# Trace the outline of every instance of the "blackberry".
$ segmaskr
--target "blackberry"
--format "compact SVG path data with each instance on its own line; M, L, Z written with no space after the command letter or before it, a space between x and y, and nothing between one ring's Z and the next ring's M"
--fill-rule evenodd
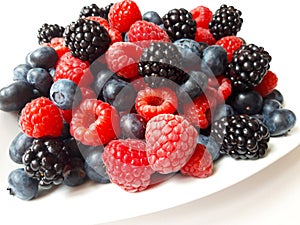
M220 153L224 155L228 155L236 159L256 159L261 158L265 155L268 148L268 143L270 138L270 134L268 128L261 122L257 119L249 116L245 114L236 114L231 116L223 117L212 124L211 135L220 145Z
M110 4L104 7L99 8L98 5L94 4L92 4L88 6L84 6L81 10L79 16L79 17L84 19L85 18L91 16L98 16L103 18L107 20L108 18L108 14L110 9L113 4L114 3L110 3Z
M64 32L64 27L61 26L57 24L50 24L44 23L38 30L38 36L37 34L38 42L39 44L48 43L50 43L51 39L55 37L62 37Z
M144 77L145 82L149 84L150 87L155 88L162 86L173 86L174 82L179 85L183 83L187 80L187 75L182 69L182 59L181 54L175 45L171 43L159 42L152 42L149 47L144 49L139 61L138 66L138 73Z
M241 17L242 14L241 11L236 9L232 6L228 6L224 4L213 14L213 15L212 19L209 24L209 28L210 32L214 37L217 41L223 37L227 36L236 35L238 31L240 31L243 21Z
M196 27L196 21L192 19L192 14L185 9L183 8L179 8L181 9L173 9L171 10L166 14L162 17L163 24L167 33L172 41L174 41L183 38L195 39Z
M238 91L242 91L249 90L256 86L259 82L260 83L266 73L270 67L269 64L272 58L267 51L265 51L263 47L259 47L254 44L250 44L246 45L242 45L239 49L235 51L233 55L232 60L228 65L227 71L225 76L231 80L234 90Z
M40 186L46 189L50 188L54 185L58 185L62 183L64 178L64 174L66 174L70 168L70 160L67 148L62 140L58 139L34 139L32 144L25 152L23 156L23 165L24 163L26 173L31 177L38 180Z
M90 20L78 19L77 21L72 23L66 27L64 34L65 42L66 45L70 50L73 56L82 60L92 62L97 58L101 56L108 48L110 44L111 40L109 35L106 29L98 23Z

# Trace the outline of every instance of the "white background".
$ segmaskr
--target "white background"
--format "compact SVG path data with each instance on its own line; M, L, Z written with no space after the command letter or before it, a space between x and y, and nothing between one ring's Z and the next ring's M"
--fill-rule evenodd
M136 215L143 215L138 217L111 223L109 224L165 224L242 225L252 224L275 225L287 224L292 225L300 224L299 206L300 202L300 148L293 150L299 143L299 122L293 136L276 140L277 150L284 153L275 153L270 160L253 163L253 171L249 163L241 164L246 166L240 170L244 174L232 175L228 174L214 183L207 181L212 189L212 194L204 197L209 191L202 192L200 199L196 197L190 197L189 189L185 185L171 186L178 184L168 183L160 191L155 189L145 194L145 199L140 198L137 206L130 205L136 199L125 194L118 194L119 189L115 187L102 189L116 191L115 198L108 200L87 201L88 193L93 193L94 189L88 186L74 191L75 198L70 199L70 193L66 190L54 192L44 199L34 202L23 202L4 196L7 175L10 170L16 167L9 159L7 150L11 141L19 131L15 114L0 112L0 198L2 211L0 219L1 223L13 221L9 224L45 224L61 224L64 220L66 224L95 224L102 221L112 221ZM161 15L173 8L183 7L189 10L199 5L204 5L214 11L223 3L234 6L243 12L244 23L239 35L248 41L264 47L272 56L271 68L279 77L279 87L286 99L286 107L294 110L299 118L300 113L298 95L299 85L298 81L299 71L299 12L295 1L204 1L196 0L150 1L136 0L142 12L150 10L158 11ZM0 39L0 87L11 84L12 70L16 65L23 63L26 55L37 47L37 30L44 23L57 23L64 26L77 19L80 9L84 6L93 3L104 6L111 2L106 0L98 1L38 1L29 0L25 1L1 1L0 6L1 10L0 17L1 32ZM108 212L112 215L102 215L103 204L117 210ZM214 176L219 179L218 175L227 169L220 166ZM117 201L118 196L125 197L126 203ZM237 174L238 167L234 166L227 171L233 170ZM45 221L37 220L44 212ZM127 208L138 210L135 212L126 212ZM205 190L207 186L200 186L199 191ZM81 215L79 210L74 210L74 206L83 210ZM82 201L77 202L78 196L82 196ZM53 213L53 218L49 217L48 211ZM64 216L56 219L56 213ZM229 167L236 162L230 160ZM119 204L129 207L118 208ZM264 162L269 166L265 169ZM195 191L191 185L191 192ZM162 202L166 198L169 202ZM170 197L170 192L175 195ZM143 211L148 206L149 210ZM164 193L167 187L168 193ZM185 203L179 206L179 202Z

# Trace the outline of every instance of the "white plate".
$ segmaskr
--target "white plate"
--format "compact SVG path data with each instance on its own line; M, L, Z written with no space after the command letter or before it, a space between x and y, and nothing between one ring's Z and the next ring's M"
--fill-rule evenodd
M34 221L39 221L45 225L54 223L80 225L115 221L151 213L177 206L202 198L224 189L257 173L295 149L300 144L299 133L299 120L291 133L284 137L270 139L270 152L265 158L254 161L237 161L230 158L224 158L215 164L215 170L213 175L206 179L197 179L178 175L154 187L140 193L127 193L115 185L111 184L101 185L90 182L78 188L61 187L33 201L25 202L9 196L6 190L8 173L18 166L9 159L8 150L10 143L19 131L16 114L0 112L0 139L1 143L0 156L0 186L1 206L5 207L5 213L1 213L0 222L13 220L15 224L34 224L33 219L29 219L28 215L33 215ZM285 14L293 14L297 7L287 1L284 7L273 1L271 11L268 2L260 1L260 7L253 1L227 1L226 4L235 6L243 12L244 25L239 35L248 41L264 47L273 57L271 68L279 77L278 89L282 92L286 100L285 107L293 110L296 114L300 116L300 106L295 104L297 97L295 93L299 85L295 80L298 64L296 54L300 51L299 46L293 46L285 32L292 31L297 27L296 20L290 20ZM76 19L81 7L94 3L93 1L77 2L62 1L54 0L44 6L37 1L20 1L17 7L13 1L2 2L0 8L8 14L0 13L1 27L2 31L0 37L1 60L0 73L0 86L2 87L12 82L12 70L18 64L23 62L27 53L37 47L36 31L44 22L60 24L64 26ZM183 7L190 10L200 4L204 5L214 11L224 2L218 1L172 1L172 5L166 1L148 1L136 0L142 11L155 10L162 14L173 8ZM106 5L111 1L101 1L98 5ZM47 219L49 214L53 215L53 219ZM13 11L14 15L10 15Z

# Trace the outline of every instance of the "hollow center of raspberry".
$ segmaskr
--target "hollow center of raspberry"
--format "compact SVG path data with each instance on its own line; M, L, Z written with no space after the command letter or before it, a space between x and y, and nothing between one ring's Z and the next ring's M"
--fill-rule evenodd
M162 105L164 101L161 97L156 96L152 96L148 98L147 101L148 105L154 106L158 106Z

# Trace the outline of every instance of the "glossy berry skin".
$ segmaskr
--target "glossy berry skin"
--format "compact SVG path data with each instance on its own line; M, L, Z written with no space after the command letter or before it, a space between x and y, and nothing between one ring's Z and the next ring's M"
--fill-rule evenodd
M125 138L140 139L144 139L145 132L146 126L146 121L141 115L134 113L130 113L128 114L124 114L120 119L120 126L122 138L127 139Z
M34 138L29 137L22 132L19 132L19 133L13 140L10 145L9 149L9 153L10 159L16 163L21 164L22 164L22 159L23 155L29 146L31 146L33 139Z
M255 85L254 90L261 94L264 97L268 95L275 89L277 85L278 79L277 75L273 72L269 70L267 72L260 83L256 86Z
M28 83L29 82L21 81L17 81L13 83L12 83L6 87L3 87L0 91L0 110L8 112L13 111L19 111L29 102L34 98L36 97L33 86Z
M52 84L50 91L50 98L56 106L63 110L68 110L76 108L80 103L82 99L82 93L80 89L75 82L72 81L68 79L60 79L58 80Z
M48 96L49 94L50 88L53 83L53 79L52 77L46 69L40 68L33 68L29 70L27 74L27 82L34 86L34 88L38 90L43 96Z
M95 79L92 85L92 87L94 90L96 94L98 99L100 100L104 100L103 98L102 91L103 87L104 87L108 80L112 79L117 78L117 74L116 76L111 70L107 69L102 69L104 70L100 70L95 76Z
M157 25L161 25L162 23L162 19L157 12L153 11L149 11L145 12L142 16L142 20L144 20L150 22L151 22Z
M16 81L18 80L25 81L26 83L27 79L27 74L30 69L32 69L32 67L30 65L26 64L20 64L14 68L13 73L13 80Z
M271 93L264 97L264 99L274 99L278 101L282 104L284 102L284 98L282 94L278 89L274 89Z
M213 36L210 32L209 29L204 28L200 27L199 26L196 30L195 37L195 41L200 42L206 43L206 44L210 45L214 45L216 42L215 38Z
M225 36L218 40L215 44L221 46L226 50L228 58L228 62L230 62L232 60L232 56L234 52L240 48L243 44L243 40L240 38L236 36Z
M10 195L16 196L22 200L26 200L26 201L30 200L34 198L38 195L38 180L32 178L27 175L23 168L19 168L10 172L8 176L8 186L7 190L9 190Z
M63 184L67 186L73 187L78 186L82 184L86 181L87 176L84 167L84 160L81 158L70 158L70 167L64 175L64 177Z
M46 46L41 46L32 52L28 55L28 59L30 66L34 67L38 67L46 69L48 69L55 66L56 63L58 59L58 56L56 52L52 47Z
M241 114L246 114L251 115L259 113L261 111L263 104L263 99L261 95L258 92L254 91L247 91L245 92L241 92L237 94L234 96L232 102L231 100L231 104L235 111L236 111Z
M227 104L223 103L225 104L221 104L217 105L216 110L214 112L213 120L218 120L225 116L230 116L234 114L234 110L231 105Z
M196 22L197 26L197 28L200 27L207 29L209 28L209 22L211 21L213 13L212 12L209 8L201 5L202 6L198 6L190 11L190 14L191 12L193 18Z
M264 99L263 103L262 112L263 115L267 115L278 109L282 109L283 108L282 104L278 101L274 99Z

